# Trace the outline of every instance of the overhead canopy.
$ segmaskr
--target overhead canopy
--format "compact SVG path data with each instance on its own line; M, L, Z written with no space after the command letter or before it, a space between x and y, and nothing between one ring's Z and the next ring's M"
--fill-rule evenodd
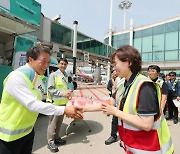
M10 34L22 34L27 33L38 30L40 26L40 25L41 5L37 2L34 0L30 0L26 1L22 0L2 0L4 1L0 1L0 31Z
M9 16L2 15L2 12L0 12L0 31L5 32L3 33L14 34L22 34L38 30L39 28L39 26L36 26L26 22L22 20L9 15Z

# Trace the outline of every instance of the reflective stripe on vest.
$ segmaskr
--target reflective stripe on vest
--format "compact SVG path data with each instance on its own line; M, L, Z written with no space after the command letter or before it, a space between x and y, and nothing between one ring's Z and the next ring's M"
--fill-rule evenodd
M160 87L161 89L164 82L162 79L158 78L156 81L156 82Z
M149 151L137 149L127 146L125 147L133 153L138 154L153 154L151 153L156 154L167 154L169 149L170 149L172 144L172 140L169 140L171 141L166 144L166 145L161 148L161 150L155 151ZM172 154L172 152L169 152L169 154Z
M163 115L162 115L155 121L152 130L148 132L146 132L138 128L128 124L120 120L119 119L118 125L119 123L119 132L125 145L129 151L134 152L140 154L142 150L142 153L150 153L150 151L154 153L154 151L158 153L164 151L171 153L173 152L173 146L169 131L167 125L166 121ZM123 112L131 114L137 114L137 108L138 96L141 85L145 82L152 82L152 81L142 75L139 74L137 78L133 84L132 85L127 96L123 110ZM133 144L133 139L131 138L137 138L134 136L139 135L145 135L144 137L149 134L150 138L144 138L142 141L141 139L136 143L135 144L136 140ZM146 143L145 139L150 139L146 142L150 142L151 137L154 137L155 141L154 139L153 144L150 149L145 143L143 146L142 142ZM161 96L160 88L156 83L155 85L157 92L159 103L159 107L160 105L160 98L161 100L160 94ZM139 148L141 147L149 150L143 150ZM166 137L165 137L161 135L166 135ZM144 146L146 146L147 147L142 147ZM156 140L157 137L157 142ZM131 145L126 145L129 144Z
M56 100L67 100L67 98L63 97L55 97L53 98L54 102ZM62 92L68 91L67 90L67 88L58 88L57 90L61 91Z
M162 153L161 150L155 151L149 151L137 149L127 146L126 147L127 149L134 154L153 154L151 153L156 154L164 154L166 153Z
M15 135L20 134L26 132L30 130L32 130L33 126L30 126L30 127L23 129L15 130L11 130L0 127L0 132L8 135Z

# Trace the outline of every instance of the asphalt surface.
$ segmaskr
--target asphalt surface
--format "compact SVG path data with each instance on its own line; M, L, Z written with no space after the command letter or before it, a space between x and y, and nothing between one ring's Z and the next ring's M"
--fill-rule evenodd
M116 142L110 145L105 145L104 142L110 135L110 132L112 116L105 115L101 112L94 112L90 113L84 113L84 121L75 121L75 125L72 124L73 120L65 117L60 132L60 136L67 141L67 144L59 147L59 152L56 154L101 154L99 153L106 154L124 154L124 150L119 146L119 141ZM46 137L48 121L48 116L40 115L36 123L35 128L35 137L33 149L33 154L46 154L51 153L49 149L47 149L47 141ZM104 86L91 85L85 84L81 84L75 92L75 96L82 96L87 98L91 98L96 102L100 101L103 97L108 96L108 92ZM180 140L180 117L178 124L173 124L173 121L168 121L168 124L175 149L175 153L180 153L180 148L179 144Z

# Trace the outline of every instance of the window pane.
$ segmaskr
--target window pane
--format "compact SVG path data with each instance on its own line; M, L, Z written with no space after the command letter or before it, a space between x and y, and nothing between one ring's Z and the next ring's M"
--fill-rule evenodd
M143 37L142 44L142 52L152 52L152 36L146 36L148 37Z
M78 34L77 35L77 49L83 49L83 45L82 47L83 43L83 39L82 35Z
M119 41L114 41L112 45L113 47L117 49L119 45Z
M125 33L124 35L124 39L129 39L130 37L130 33Z
M173 21L175 22L171 22L166 24L165 25L166 32L171 32L178 31L178 25L179 27L178 22L179 21Z
M112 36L112 38L113 42L118 40L118 36L114 35L116 36Z
M142 61L145 62L152 62L152 53L142 53Z
M164 52L153 52L153 61L155 62L164 61Z
M134 41L134 46L140 53L141 51L141 38L135 38Z
M165 54L165 61L176 60L178 60L178 50L173 50L175 51L166 51Z
M109 38L105 38L104 43L108 44L109 42Z
M180 30L179 32L179 50L180 48Z
M176 70L176 76L179 77L180 77L180 70Z
M143 32L143 36L147 36L152 35L152 28L147 28L149 29L144 29Z
M120 41L119 40L117 48L119 48L123 46L124 46L124 40Z
M164 34L160 34L158 35L154 35L153 38L153 51L164 51Z
M122 34L118 35L118 40L124 40L124 36L125 35Z
M165 40L165 50L177 50L178 48L178 32L172 32L170 33L166 33Z
M127 40L124 40L124 45L129 45L129 39L125 39Z
M138 31L135 31L134 34L134 38L137 38L142 36L142 30Z
M164 33L165 29L165 25L163 24L164 25L157 26L153 28L153 33L154 35L159 34L160 34Z

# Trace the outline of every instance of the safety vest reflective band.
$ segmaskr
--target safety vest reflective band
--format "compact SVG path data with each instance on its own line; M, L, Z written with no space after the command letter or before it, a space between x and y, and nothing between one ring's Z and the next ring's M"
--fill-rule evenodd
M160 87L161 89L164 82L162 79L158 78L156 81L156 82Z
M4 141L8 142L16 140L25 136L31 132L37 119L38 113L34 112L32 112L29 110L19 102L11 95L6 91L6 82L8 78L11 74L9 74L9 76L5 79L4 83L4 87L0 107L0 139ZM19 73L25 80L28 86L30 91L39 99L37 100L41 100L41 96L39 91L35 88L36 86L37 85L33 82L36 80L32 79L32 80L28 77L27 73L31 74L32 77L32 69L29 67L23 66L23 69L19 68L21 69L16 70L16 73ZM33 76L35 79L36 74Z
M30 130L32 130L33 127L31 126L29 127L24 129L14 130L10 130L0 127L0 132L1 132L8 135L15 135L20 134L26 132Z
M55 77L54 82L55 86L54 88L58 90L62 93L66 91L67 91L67 86L68 80L67 82L67 77L65 77L63 73L59 70L58 69L55 73L54 71ZM66 105L68 103L68 99L65 97L61 96L55 97L53 95L53 104L56 105L60 106L61 105ZM47 101L52 102L52 99L48 91L47 96L46 102Z
M128 151L135 153L142 154L140 153L146 154L147 153L168 154L172 154L174 149L170 135L167 123L163 115L161 115L156 119L155 119L153 127L151 131L144 131L138 128L128 124L123 121L119 119L118 123L119 127L118 127L121 140L124 142L125 148ZM131 114L137 115L137 110L139 93L141 85L145 82L152 82L151 80L144 76L140 74L135 78L135 80L131 86L127 95L127 97L124 105L123 112ZM155 85L157 93L159 105L160 106L161 95L161 91L159 86L155 83L154 85Z
M138 149L138 150L134 148L127 146L126 145L127 150L128 150L135 154L153 154L151 153L156 154L172 154L172 150L174 149L171 149L172 141L171 139L171 142L168 142L167 145L162 147L161 150L155 151L147 151Z

